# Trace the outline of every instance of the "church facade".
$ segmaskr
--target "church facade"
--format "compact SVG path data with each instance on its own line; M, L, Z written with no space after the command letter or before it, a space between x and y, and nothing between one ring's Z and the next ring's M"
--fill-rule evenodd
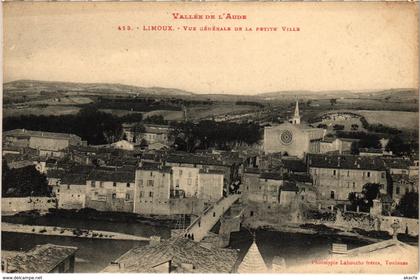
M264 128L264 138L263 151L266 153L279 153L290 156L295 156L302 159L306 153L320 153L320 142L325 138L326 130L318 128L313 128L301 123L298 101L296 101L296 105L293 117L289 122L274 126Z

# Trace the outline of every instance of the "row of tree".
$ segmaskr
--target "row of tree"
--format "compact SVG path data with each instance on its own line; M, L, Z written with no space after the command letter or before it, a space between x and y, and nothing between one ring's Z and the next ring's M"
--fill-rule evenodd
M251 145L257 143L261 137L260 128L258 124L250 123L217 122L209 120L205 120L196 124L191 122L179 123L173 124L174 130L172 136L175 141L175 149L191 152L197 149L206 149L212 147L225 150L229 149L238 144L246 144Z

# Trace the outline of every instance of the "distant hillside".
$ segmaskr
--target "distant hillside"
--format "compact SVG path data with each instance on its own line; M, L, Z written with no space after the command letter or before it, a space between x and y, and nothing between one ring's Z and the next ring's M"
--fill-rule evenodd
M350 99L354 98L361 99L384 99L388 100L392 102L403 102L414 99L418 101L418 91L415 89L407 89L404 88L400 89L394 89L374 91L349 91L345 90L329 91L283 91L263 93L258 94L258 96L264 99L283 99L286 97L292 97L296 96L302 99L339 98L345 98Z
M19 80L6 83L3 86L5 98L14 96L12 95L18 95L22 94L35 95L47 92L48 93L54 92L57 93L74 92L98 94L129 94L148 95L171 96L190 96L195 95L194 93L177 89L154 87L147 88L120 84L104 83L82 83L60 82L39 81L33 80Z

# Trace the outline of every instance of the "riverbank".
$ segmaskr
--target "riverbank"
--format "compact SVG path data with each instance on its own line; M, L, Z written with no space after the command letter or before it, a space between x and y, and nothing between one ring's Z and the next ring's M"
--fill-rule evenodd
M11 232L31 234L55 236L74 237L96 239L121 240L142 241L146 241L150 238L145 237L115 232L96 230L90 230L75 228L58 227L48 226L28 225L20 224L16 224L1 222L1 232Z
M298 233L309 234L316 235L314 234L325 235L334 235L352 238L356 238L365 241L373 243L378 242L385 240L385 239L366 236L354 232L344 231L340 229L329 227L324 225L306 224L296 224L292 223L284 224L275 224L269 223L262 221L253 221L252 223L248 223L243 226L254 230L259 228L262 229L280 232L291 233Z

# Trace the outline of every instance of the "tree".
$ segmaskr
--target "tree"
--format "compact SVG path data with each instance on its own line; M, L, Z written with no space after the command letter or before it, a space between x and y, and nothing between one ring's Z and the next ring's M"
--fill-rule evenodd
M380 137L374 134L366 134L360 139L359 144L359 148L370 148L379 149L381 148Z
M329 100L331 101L330 102L331 106L335 106L333 105L337 104L337 99L333 98Z
M392 151L393 154L398 155L406 155L410 154L411 150L411 143L407 143L403 141L403 140L400 136L396 135L390 139L386 147L387 152L388 151ZM413 146L415 147L419 147L416 145L417 143Z
M45 175L41 174L36 170L34 166L27 166L22 168L9 170L6 168L3 169L4 175L3 179L2 192L2 197L15 197L38 196L51 196L51 190L46 179Z
M419 203L419 197L418 193L412 191L407 193L400 199L399 205L398 203L397 210L405 217L410 218L414 218L418 219L418 215L419 209L418 207Z
M358 205L360 210L364 212L368 212L370 208L373 204L373 200L377 198L379 198L378 197L380 193L381 185L374 183L368 183L364 185L361 193L357 193L355 192L349 193L349 195L348 199L351 203L354 209L355 209Z

